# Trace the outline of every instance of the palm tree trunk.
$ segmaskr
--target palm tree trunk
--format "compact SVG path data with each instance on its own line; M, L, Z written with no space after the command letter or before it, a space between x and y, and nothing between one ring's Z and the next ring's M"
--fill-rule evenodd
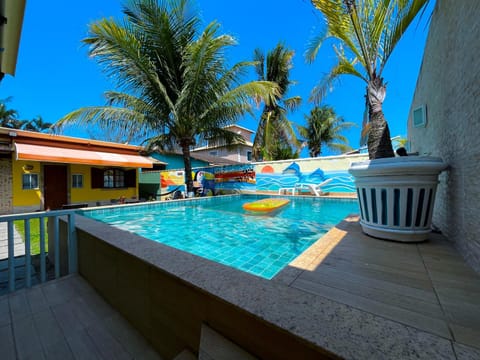
M394 157L389 128L384 116L382 109L382 105L386 94L386 86L383 82L383 78L375 77L368 83L367 92L369 115L369 120L370 126L368 134L368 150L370 159L376 159L390 157Z
M193 187L192 170L190 154L190 148L191 142L186 140L182 140L180 144L182 151L184 163L185 177L185 183L187 187L187 194L185 195L188 195L188 193L193 192Z

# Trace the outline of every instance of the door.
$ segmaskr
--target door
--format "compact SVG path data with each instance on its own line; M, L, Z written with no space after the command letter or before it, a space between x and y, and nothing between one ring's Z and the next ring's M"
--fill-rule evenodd
M63 204L68 204L67 187L67 167L63 165L44 165L44 188L45 210L50 209L50 210L61 209Z

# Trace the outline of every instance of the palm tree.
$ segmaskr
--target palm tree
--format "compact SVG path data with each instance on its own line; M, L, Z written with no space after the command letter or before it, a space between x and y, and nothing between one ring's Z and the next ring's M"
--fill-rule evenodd
M6 103L12 100L11 96L9 98L1 100L0 101L0 126L2 127L13 128L20 128L22 121L17 119L18 115L17 111L13 109L8 109Z
M315 37L311 42L307 51L307 59L313 62L324 39L334 38L340 42L340 46L334 47L338 62L324 79L313 91L312 96L317 102L324 96L327 89L331 88L333 82L341 75L348 74L358 77L367 83L366 94L366 105L368 109L368 121L364 118L364 129L361 134L366 134L369 154L370 159L394 156L389 129L382 110L382 106L386 93L386 83L381 75L395 47L419 12L424 9L429 0L311 0L313 5L324 15L327 27L326 34Z
M294 55L294 51L287 49L283 44L278 44L275 48L268 53L266 59L264 54L260 49L256 49L254 53L254 59L257 63L256 70L259 80L264 81L270 81L278 84L278 92L275 103L266 104L261 115L253 144L252 155L255 160L278 160L283 158L284 154L289 153L288 151L276 151L280 148L284 149L288 147L298 148L299 145L297 140L291 123L286 116L288 112L297 109L302 99L298 96L285 98L289 88L294 82L289 79L290 71L292 67L292 59ZM291 153L296 153L292 148Z
M343 153L352 149L347 145L348 139L340 133L356 125L350 122L345 122L343 118L336 115L334 109L328 106L323 106L321 107L315 107L311 110L309 115L305 117L307 123L306 127L298 126L299 133L306 141L309 151L310 157L316 157L322 154L322 144L334 151Z
M274 83L262 82L240 83L240 76L246 73L247 67L254 66L253 62L241 62L228 68L225 53L227 49L237 43L230 35L218 35L219 24L215 22L209 23L203 31L199 31L200 19L192 10L189 0L165 0L158 3L154 0L135 0L124 7L125 20L121 23L111 19L102 19L90 25L90 36L82 41L90 46L89 53L117 83L121 91L110 91L105 94L108 102L106 106L81 108L60 119L59 125L71 122L91 124L101 124L104 128L115 127L129 133L133 131L147 138L148 148L181 148L183 155L185 170L185 181L189 192L194 189L191 174L190 149L197 143L222 139L228 144L241 140L240 136L223 128L237 121L251 109L250 99L273 99L276 87Z
M38 116L30 121L25 121L21 128L24 130L26 130L38 132L42 132L49 131L51 128L53 124L48 122L43 121L43 119L39 114Z

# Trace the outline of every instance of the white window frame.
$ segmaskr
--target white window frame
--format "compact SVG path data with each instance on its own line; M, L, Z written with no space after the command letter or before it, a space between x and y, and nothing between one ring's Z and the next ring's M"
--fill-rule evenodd
M84 178L83 174L72 174L72 182L71 187L74 188L83 188L84 182ZM80 183L79 184L78 179L80 179Z

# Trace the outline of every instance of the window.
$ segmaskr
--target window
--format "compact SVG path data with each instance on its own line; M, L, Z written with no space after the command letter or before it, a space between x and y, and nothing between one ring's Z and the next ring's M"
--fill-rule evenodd
M119 169L111 169L105 171L103 176L104 180L104 188L124 188L125 186L125 182L124 171Z
M247 156L247 161L251 161L252 159L252 151L248 151L246 152Z
M83 188L83 174L73 174L72 177L72 188Z
M104 188L108 189L115 188L121 188L136 187L136 170L110 169L105 169L91 168L91 188Z
M37 189L39 188L38 183L38 174L23 174L22 177L22 189L26 190L27 189Z
M418 107L413 110L413 126L416 127L426 127L427 120L426 107L427 106L423 105Z

